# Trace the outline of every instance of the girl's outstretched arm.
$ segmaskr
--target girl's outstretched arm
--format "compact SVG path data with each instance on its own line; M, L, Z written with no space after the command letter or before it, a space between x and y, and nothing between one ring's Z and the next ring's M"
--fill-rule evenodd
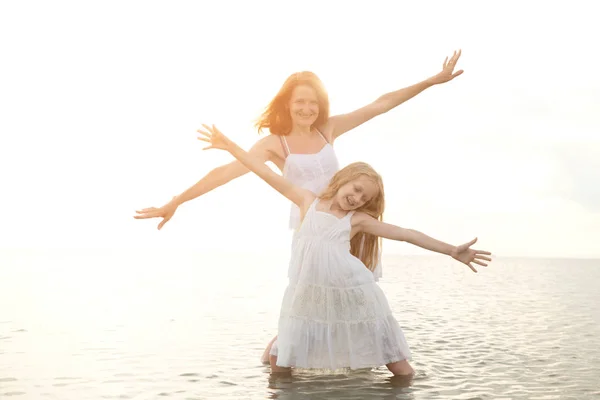
M476 238L469 242L458 246L451 245L428 236L418 231L411 229L407 229L394 225L382 222L364 213L357 213L356 218L355 232L361 231L376 236L393 240L406 242L427 250L448 255L468 266L473 272L477 272L472 263L484 266L488 266L485 261L490 262L492 258L488 257L491 253L487 251L475 250L470 248L477 240Z
M303 210L317 197L310 191L296 186L286 179L274 172L259 159L251 155L236 144L220 132L214 125L211 127L203 125L207 131L197 130L202 135L197 138L210 144L206 149L212 148L225 150L232 154L242 164L291 201L297 205Z
M457 53L456 50L450 60L446 58L441 72L425 80L410 86L383 95L373 102L363 107L352 112L330 117L323 130L331 133L333 139L379 115L387 112L419 94L428 88L435 85L447 82L462 74L463 70L453 72L461 53L460 49Z

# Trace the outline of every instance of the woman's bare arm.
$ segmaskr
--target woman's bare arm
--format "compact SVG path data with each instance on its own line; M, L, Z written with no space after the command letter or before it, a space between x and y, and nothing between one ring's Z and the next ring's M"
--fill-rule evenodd
M323 129L331 133L332 139L334 139L379 115L387 112L418 95L425 90L435 85L447 82L462 74L462 70L454 72L454 68L461 54L460 50L454 53L450 60L446 59L441 72L425 80L412 85L383 95L371 103L350 113L333 116L327 121L327 126Z

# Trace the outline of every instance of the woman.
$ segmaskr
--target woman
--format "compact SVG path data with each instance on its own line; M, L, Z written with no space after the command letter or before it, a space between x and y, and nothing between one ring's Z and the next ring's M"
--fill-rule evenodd
M270 134L257 142L249 151L252 156L265 163L269 161L276 165L283 175L294 184L317 194L327 186L331 178L340 169L333 147L334 141L345 133L379 115L387 112L419 94L429 87L447 82L462 74L463 70L453 71L462 53L459 49L450 59L446 58L441 72L425 80L408 87L383 95L373 102L349 113L329 117L329 102L328 95L321 81L314 73L305 71L293 74L288 78L256 123L258 130L268 129ZM162 218L158 226L159 230L171 219L179 206L249 172L243 164L237 160L212 170L194 185L159 208L146 208L136 212L135 219ZM295 230L299 223L299 209L293 203L290 218L290 228ZM267 360L273 339L265 351L263 361ZM381 268L379 264L374 273L376 278L381 276Z
M256 125L259 131L268 128L271 134L255 142L249 153L265 162L271 161L283 172L286 159L289 153L288 148L294 150L294 154L316 154L323 146L323 139L332 145L338 137L377 116L387 112L419 94L432 86L448 82L462 74L463 70L453 71L462 53L459 49L450 59L446 58L441 72L423 81L399 90L385 94L366 106L349 113L329 117L329 100L323 84L315 74L308 72L294 73L287 79L278 93L261 116ZM249 172L238 160L213 169L195 184L159 208L151 207L136 211L135 219L162 218L158 226L159 231L171 219L179 206ZM288 146L281 140L285 138Z

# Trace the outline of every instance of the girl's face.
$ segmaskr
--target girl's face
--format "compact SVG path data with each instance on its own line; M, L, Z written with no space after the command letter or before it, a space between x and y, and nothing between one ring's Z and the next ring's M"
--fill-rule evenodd
M363 206L376 196L378 195L379 189L377 185L374 181L363 175L362 175L357 178L340 187L340 188L336 194L335 199L340 209L347 211L355 210Z
M315 90L309 86L305 85L298 85L292 92L289 105L290 116L294 125L301 126L312 126L316 120L319 114L319 104L317 95Z

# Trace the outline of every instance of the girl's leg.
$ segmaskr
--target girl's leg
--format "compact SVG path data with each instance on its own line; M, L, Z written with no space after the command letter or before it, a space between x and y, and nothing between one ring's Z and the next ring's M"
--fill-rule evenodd
M277 356L273 355L270 355L269 361L270 360L271 373L274 374L291 374L291 368L287 367L280 367L276 365L277 361Z
M414 374L414 370L406 360L402 360L397 362L386 364L386 367L396 376L410 376Z
M263 364L269 364L270 362L270 352L273 344L277 338L277 336L275 336L268 344L261 358L262 365Z

